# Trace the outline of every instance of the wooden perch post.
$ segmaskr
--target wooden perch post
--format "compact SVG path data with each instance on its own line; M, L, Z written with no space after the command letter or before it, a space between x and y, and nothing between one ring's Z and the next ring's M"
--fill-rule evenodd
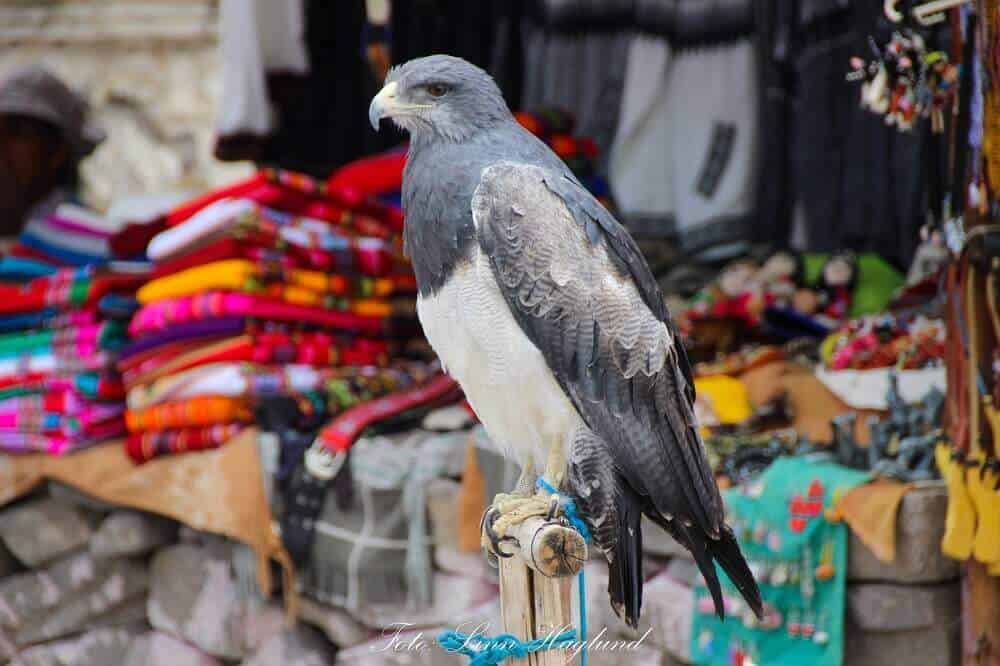
M499 558L501 609L505 632L515 635L523 641L553 637L576 624L571 611L571 596L573 576L581 570L587 558L587 546L582 536L574 530L557 523L546 523L544 519L536 517L525 520L511 532L521 545L510 558ZM511 660L507 663L519 666L564 666L569 663L572 652L564 650L550 650L535 653L523 660Z

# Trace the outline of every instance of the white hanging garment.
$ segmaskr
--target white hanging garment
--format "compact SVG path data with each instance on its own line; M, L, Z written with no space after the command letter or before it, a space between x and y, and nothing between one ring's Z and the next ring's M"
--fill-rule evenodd
M268 72L303 74L308 72L308 57L304 41L304 0L220 0L220 52L223 83L216 124L217 133L223 136L239 134L266 136L274 130L274 118L268 95L266 76Z

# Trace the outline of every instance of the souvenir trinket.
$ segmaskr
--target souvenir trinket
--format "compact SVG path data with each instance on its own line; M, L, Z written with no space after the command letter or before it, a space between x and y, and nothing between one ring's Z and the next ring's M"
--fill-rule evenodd
M816 580L823 582L831 579L835 574L833 547L833 542L827 541L824 545L822 551L820 564L816 567L815 574Z
M780 612L772 605L765 603L764 608L764 615L763 619L760 623L760 628L764 631L773 631L779 629L782 623L783 618Z
M918 119L929 119L933 133L943 133L945 114L950 112L958 90L959 68L949 62L948 56L944 51L928 50L924 38L910 29L895 31L884 48L879 48L872 39L868 40L874 58L867 62L861 56L850 59L851 72L847 74L848 81L861 81L860 107L885 117L886 125L894 126L901 131L910 131Z
M826 613L822 613L813 636L813 643L820 645L825 645L829 643L830 637L828 631L825 629L827 617Z
M830 507L824 512L824 516L827 522L834 524L841 522L843 520L843 516L839 508L840 501L843 496L843 489L838 487L834 490Z
M798 610L793 609L788 611L788 621L786 627L787 634L791 637L799 637L801 630L800 615Z
M807 640L812 638L815 632L815 626L811 612L806 612L800 628L800 635Z
M759 544L763 544L765 540L768 531L767 526L761 519L755 525L753 531L753 542Z
M802 597L807 601L811 601L815 590L814 586L813 569L813 560L812 551L807 547L802 550L802 573L799 584Z
M770 584L777 586L782 586L789 582L789 568L787 564L783 562L781 562L772 569L770 577Z

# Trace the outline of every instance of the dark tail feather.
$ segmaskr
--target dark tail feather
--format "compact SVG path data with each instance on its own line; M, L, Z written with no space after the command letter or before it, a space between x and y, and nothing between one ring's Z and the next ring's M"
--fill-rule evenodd
M707 547L707 537L685 527L676 521L667 521L657 514L650 515L651 519L662 527L669 533L683 546L689 550L692 554L713 600L716 613L720 619L724 619L725 615L723 595L712 556Z
M728 526L723 525L720 530L720 539L714 540L699 532L697 528L689 529L675 521L668 521L654 511L648 511L648 516L691 552L702 575L713 600L716 613L721 620L725 618L725 610L721 587L714 562L718 562L759 619L763 619L762 601L759 589L740 550L734 535Z
M608 590L613 609L631 628L637 628L642 602L643 573L642 568L642 542L641 523L642 509L640 504L627 489L621 489L617 495L617 510L619 521L617 542L614 549L614 556L609 565L609 575Z
M759 619L763 619L763 610L760 590L741 552L734 534L728 526L723 525L720 531L720 536L718 540L707 539L708 550L712 556L720 565Z

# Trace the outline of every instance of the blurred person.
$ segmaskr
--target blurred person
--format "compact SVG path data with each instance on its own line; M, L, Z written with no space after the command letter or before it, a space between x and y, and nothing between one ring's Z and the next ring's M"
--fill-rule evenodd
M73 199L78 185L78 165L104 138L103 132L87 123L89 104L52 73L37 64L16 69L0 83L0 242L4 247L23 230L30 219L49 215L59 204Z

